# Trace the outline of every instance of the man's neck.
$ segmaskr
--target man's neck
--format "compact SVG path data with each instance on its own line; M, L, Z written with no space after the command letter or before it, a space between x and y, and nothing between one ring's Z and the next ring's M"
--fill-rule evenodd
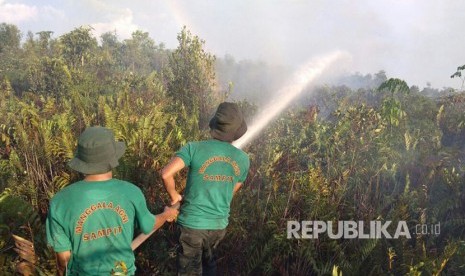
M86 175L84 179L84 181L104 181L112 179L112 171L109 171L109 172L101 174Z
M212 137L211 138L211 139L222 142L225 142L231 144L235 141L225 141Z

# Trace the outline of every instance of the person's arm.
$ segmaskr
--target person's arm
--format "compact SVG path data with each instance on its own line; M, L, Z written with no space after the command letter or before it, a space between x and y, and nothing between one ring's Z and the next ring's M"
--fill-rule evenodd
M242 183L238 182L239 183L236 183L233 189L233 196L235 195L238 190L242 187Z
M65 251L63 252L56 252L57 268L57 275L61 276L65 275L66 268L71 256L71 251Z
M181 201L182 197L176 190L174 177L176 173L183 169L185 165L184 161L179 157L175 157L171 159L171 161L162 169L161 174L163 181L166 189L171 198L171 205L172 205L180 201Z
M159 214L155 216L156 218L156 220L152 231L156 231L158 229L166 222L172 222L177 216L179 212L176 208L166 207L165 206L164 212Z
M158 229L167 221L170 222L174 220L177 216L179 212L178 213L177 207L173 206L174 207L165 207L164 212L159 214L155 216L155 223L151 232L147 234L142 233L137 236L131 243L131 247L133 251L138 247L147 239Z

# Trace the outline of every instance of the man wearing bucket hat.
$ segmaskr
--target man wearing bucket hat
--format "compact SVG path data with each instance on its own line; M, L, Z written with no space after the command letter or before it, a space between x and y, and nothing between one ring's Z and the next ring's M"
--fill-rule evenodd
M155 216L148 210L144 196L138 187L128 182L112 178L112 169L119 165L118 160L124 154L126 147L124 142L116 142L112 131L103 127L89 127L79 137L77 150L75 156L68 164L72 169L84 174L84 179L65 187L52 198L46 223L47 240L57 254L58 275L63 275L66 270L68 275L109 275L113 272L126 272L128 276L135 273L135 258L130 245L134 235L135 222L143 232L148 233L162 226L167 220L171 220L177 216L178 211L167 207L164 212Z
M250 163L248 155L230 143L240 138L247 130L247 126L241 111L237 104L225 102L219 105L216 112L209 125L212 139L188 143L179 150L170 162L162 171L162 177L173 204L182 200L182 204L177 222L180 227L179 247L177 260L179 275L216 275L216 262L215 251L219 243L225 235L230 209L230 204L233 196L245 180L248 173ZM174 175L185 167L189 168L183 199L175 188Z

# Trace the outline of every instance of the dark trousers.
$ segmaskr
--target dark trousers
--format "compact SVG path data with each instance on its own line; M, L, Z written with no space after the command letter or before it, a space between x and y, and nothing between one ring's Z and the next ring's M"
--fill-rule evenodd
M179 240L180 246L178 252L177 259L178 275L216 275L217 269L215 251L220 241L224 238L227 229L215 230L205 230L193 229L180 226L180 233Z

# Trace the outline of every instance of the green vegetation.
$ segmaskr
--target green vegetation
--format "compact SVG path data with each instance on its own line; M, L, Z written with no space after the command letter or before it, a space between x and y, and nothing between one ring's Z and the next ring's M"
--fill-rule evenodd
M463 159L465 151L465 93L458 91L434 91L430 87L421 91L399 79L390 79L382 72L362 78L370 87L354 89L344 86L319 87L308 93L271 124L245 149L251 156L251 168L246 184L233 201L228 233L220 248L219 269L228 275L464 275L465 241L465 180ZM126 142L128 149L115 173L117 177L129 180L141 187L153 212L159 212L169 200L158 172L183 143L208 137L208 120L216 106L234 91L234 83L224 92L225 75L216 76L215 65L221 64L221 72L227 72L228 66L242 68L232 60L218 60L203 49L204 42L184 28L178 35L179 46L172 51L154 42L147 33L136 31L129 40L119 41L114 33L103 34L99 43L91 34L91 28L81 27L54 39L51 32L29 33L22 44L18 27L2 23L0 27L0 189L0 275L12 275L17 271L25 275L48 275L54 272L53 252L45 245L43 226L50 198L61 189L80 177L65 165L73 155L78 135L88 125L102 125L112 128L118 138ZM303 221L317 220L336 222L340 220L407 222L412 234L412 239L330 239L324 234L317 239L287 239L287 221ZM176 233L174 225L166 225L136 251L138 271L142 275L175 275ZM13 234L34 242L35 258L16 253ZM440 235L415 233L415 224L435 225L440 223ZM249 118L254 115L257 105L244 100L240 102ZM266 95L271 91L259 91Z

